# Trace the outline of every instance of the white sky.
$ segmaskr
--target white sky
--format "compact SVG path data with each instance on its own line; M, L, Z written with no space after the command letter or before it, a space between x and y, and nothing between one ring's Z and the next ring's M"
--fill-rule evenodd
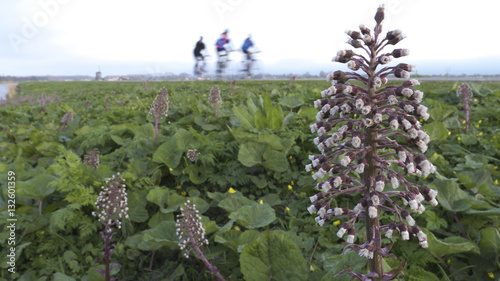
M360 23L372 29L375 23L373 17L379 4L385 3L386 17L384 32L394 29L401 29L408 37L396 46L411 49L410 56L405 60L416 64L419 70L419 63L437 63L437 73L448 71L456 65L450 61L469 60L461 72L466 73L476 58L483 58L489 65L476 67L474 71L486 74L500 74L500 52L498 30L498 13L500 9L500 1L486 0L467 1L435 0L314 0L310 1L284 0L141 0L0 0L0 17L2 21L0 28L0 75L59 75L84 74L93 75L99 65L105 75L156 72L190 72L193 62L192 49L201 34L213 61L215 56L214 44L220 33L228 27L234 47L239 48L247 35L251 33L257 48L262 51L257 58L275 69L291 69L282 73L296 72L300 73L321 68L328 72L339 67L330 60L339 49L347 49L345 29L357 30ZM239 60L242 55L232 54L234 60Z

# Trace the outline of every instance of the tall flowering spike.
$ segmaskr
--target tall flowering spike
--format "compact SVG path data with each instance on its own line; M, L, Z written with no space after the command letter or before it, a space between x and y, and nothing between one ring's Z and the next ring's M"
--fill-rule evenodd
M191 205L190 201L188 200L181 209L181 214L177 216L177 222L176 224L177 228L176 232L181 241L178 246L184 251L185 258L189 258L189 253L196 248L200 247L204 244L208 245L208 241L205 237L205 230L201 222L201 218L199 212L194 204Z
M128 200L127 198L126 185L122 183L126 180L120 176L120 172L115 175L106 181L106 185L102 186L102 190L95 204L98 211L91 213L95 216L97 216L102 223L110 226L106 231L111 233L111 226L115 225L117 228L121 228L121 219L124 218L128 219Z
M189 200L180 208L181 214L177 215L176 229L176 233L180 240L179 247L183 251L186 258L189 258L189 253L192 251L196 252L197 256L205 265L210 270L208 271L220 281L224 281L226 280L217 267L205 257L204 252L200 249L204 245L208 245L209 243L205 236L205 230L201 222L201 218L195 204L192 204Z
M100 163L99 158L99 150L96 148L94 148L90 153L84 156L84 164L85 164L95 169L99 166Z
M152 104L151 103L149 114L151 115L160 117L160 118L164 116L168 116L167 114L169 107L169 98L167 90L163 87L160 91L160 92L156 97Z
M68 126L69 122L71 122L73 119L74 118L73 113L72 111L69 111L64 114L62 119L61 120L60 124L62 128L62 131L65 131L67 126Z
M376 12L374 29L370 30L365 25L360 25L360 32L350 30L346 32L349 37L348 43L355 49L339 51L333 61L347 63L352 72L335 71L327 75L326 81L332 82L332 86L322 92L322 98L314 102L314 106L319 110L316 123L310 126L311 132L319 135L314 141L322 155L310 156L312 163L305 166L307 170L319 182L316 187L323 192L310 198L313 203L307 210L311 213L317 211L319 215L315 220L321 225L341 219L346 220L337 235L342 238L348 231L347 244L361 256L369 259L371 273L365 277L371 276L372 280L391 280L394 272L384 274L382 256L387 256L388 249L382 247L381 232L385 232L386 237L391 238L395 235L401 235L404 241L410 239L410 234L416 236L422 247L427 247L425 234L418 227L410 213L422 213L425 209L423 200L434 207L437 203L435 190L410 182L406 175L427 176L437 170L423 155L430 140L428 134L423 131L419 119L426 120L429 116L426 106L421 104L423 93L413 87L420 85L418 81L410 78L410 73L414 70L414 66L402 63L391 66L393 60L410 54L407 49L396 49L384 52L384 48L397 44L405 38L400 29L382 34L382 23L384 19L384 7L380 6ZM337 196L361 194L360 201L351 205L353 209L341 206L332 210L329 205ZM363 219L366 225L366 243L358 245L352 244L355 239L354 224ZM406 79L399 85L387 85L390 76ZM393 213L394 220L381 223L380 218L384 212ZM355 79L357 83L347 83ZM396 169L397 165L403 169Z
M169 107L169 98L168 93L165 87L163 87L160 91L160 92L156 97L152 104L151 103L149 114L153 116L155 120L155 126L154 124L155 132L155 140L157 140L158 133L159 120L163 117L169 116L167 114Z
M217 117L217 104L222 104L221 96L220 95L220 91L218 85L215 85L211 88L209 97L208 98L210 104L211 102L214 106L215 117L216 115Z
M110 241L114 234L113 231L113 226L121 228L121 219L124 218L128 219L128 202L127 198L126 187L123 183L125 180L118 173L106 181L106 186L102 186L102 190L95 204L98 211L92 213L93 216L97 216L105 228L101 235L104 241L105 252L103 253L104 261L100 261L105 265L105 269L100 271L106 281L115 280L111 276L111 259L113 252L114 245Z
M466 131L467 133L470 122L470 114L469 116L470 108L470 101L472 97L473 96L472 91L469 85L465 83L463 83L458 87L457 91L457 95L464 105L465 121L466 127Z

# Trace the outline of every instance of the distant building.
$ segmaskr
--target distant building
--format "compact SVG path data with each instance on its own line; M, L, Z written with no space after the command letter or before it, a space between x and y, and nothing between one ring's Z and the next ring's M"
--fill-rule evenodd
M99 70L97 73L96 71L95 79L96 81L100 81L104 79L102 79L102 74Z

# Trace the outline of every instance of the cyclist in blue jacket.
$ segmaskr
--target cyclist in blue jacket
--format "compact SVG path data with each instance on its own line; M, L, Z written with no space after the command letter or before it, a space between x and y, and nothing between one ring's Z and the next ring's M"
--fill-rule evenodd
M248 35L248 36L245 40L241 48L242 48L242 50L246 55L247 60L252 60L252 52L249 51L250 48L254 46L254 44L252 40L251 39L251 35Z

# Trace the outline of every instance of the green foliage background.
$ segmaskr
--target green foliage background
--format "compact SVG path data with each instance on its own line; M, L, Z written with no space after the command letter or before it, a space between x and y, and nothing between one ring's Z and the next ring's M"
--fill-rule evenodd
M16 172L17 258L15 275L7 272L7 247L2 247L0 280L102 280L94 261L101 258L103 243L99 233L103 227L91 214L95 209L94 203L106 178L119 171L127 181L130 219L123 221L123 227L112 240L117 245L112 260L121 264L112 273L120 280L210 280L201 262L195 258L185 259L179 249L174 220L180 205L190 198L200 211L210 244L204 248L206 254L230 280L328 280L349 266L358 271L367 271L366 261L350 250L342 254L344 241L337 238L338 225L330 224L319 228L306 210L315 183L303 167L309 163L308 155L317 153L309 127L318 111L311 106L328 83L321 81L296 81L290 86L287 81L237 81L233 90L229 81L207 82L150 82L147 88L140 82L62 82L22 83L13 104L0 106L0 180L2 190L0 204L0 245L6 245L9 233L5 225L7 221L7 171ZM463 108L456 94L457 82L424 82L417 88L425 92L424 102L432 116L423 126L433 140L425 156L439 169L436 175L415 180L439 189L439 205L414 218L428 235L429 249L421 249L415 240L402 241L396 236L393 251L399 260L386 259L385 267L396 268L404 259L408 259L403 280L492 280L500 277L500 207L499 163L500 135L500 83L471 83L473 93L470 130L465 133ZM148 114L150 104L162 86L167 87L170 97L169 116L160 122L158 142L154 138L153 120ZM223 102L216 117L207 97L213 84L219 85ZM101 164L97 170L83 164L83 156L95 148L99 148ZM74 119L63 127L60 123L64 113L73 111ZM185 156L190 148L201 153L193 163ZM42 109L39 101L44 91L50 101ZM363 225L358 225L358 239L363 239ZM338 198L356 204L358 197ZM351 276L343 275L334 280L350 280Z

